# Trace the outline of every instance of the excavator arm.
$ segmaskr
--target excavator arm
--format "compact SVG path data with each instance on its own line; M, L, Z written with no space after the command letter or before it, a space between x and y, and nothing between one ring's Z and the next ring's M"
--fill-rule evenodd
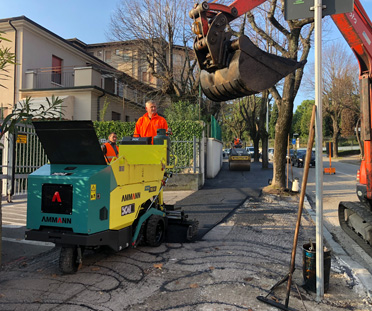
M193 31L196 35L194 43L194 50L201 71L200 76L201 86L205 95L210 99L217 102L229 100L261 92L271 87L288 74L305 65L305 61L300 62L268 53L259 49L247 36L243 35L231 41L232 33L226 30L228 24L233 20L266 1L267 0L237 0L228 6L220 4L203 2L194 6L188 15L194 20Z
M354 0L354 11L350 13L333 15L332 19L344 37L350 47L356 56L359 64L360 95L361 121L361 138L364 143L364 154L359 172L358 196L363 202L372 200L372 149L371 145L372 135L371 130L372 126L371 117L372 119L371 109L372 105L371 90L372 68L372 24L369 18L359 0Z
M274 85L282 78L304 65L293 60L280 57L264 52L258 48L245 36L232 40L232 34L226 30L228 23L266 1L267 0L237 0L228 6L204 2L196 4L189 14L194 19L193 31L196 35L194 43L194 49L200 69L200 80L203 91L207 97L214 101L222 101L258 93ZM363 156L358 174L357 193L360 202L339 202L339 218L340 226L372 257L372 122L372 24L359 0L354 0L354 12L332 15L331 17L357 58L359 65L361 124L361 136L363 143Z
M360 202L340 202L338 211L340 224L341 228L365 250L368 255L372 256L372 158L372 148L371 144L372 136L372 100L371 96L372 62L372 24L369 18L359 0L354 0L354 10L350 13L332 15L332 19L342 34L358 60L359 66L360 96L361 124L361 139L363 142L363 156L357 178L356 192Z

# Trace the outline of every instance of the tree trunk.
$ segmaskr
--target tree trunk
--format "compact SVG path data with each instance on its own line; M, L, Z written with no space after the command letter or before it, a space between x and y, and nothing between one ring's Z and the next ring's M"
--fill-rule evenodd
M267 105L269 101L268 97L269 93L267 89L266 91L262 92L262 96L261 105L260 109L258 126L259 128L259 137L261 138L262 146L262 168L268 168L268 136L269 138L268 132L267 132L265 127L266 121L266 114L268 113L267 109Z
M254 138L253 137L254 147L254 162L259 162L259 144L260 138L259 140L259 135L255 135L257 136Z
M262 149L262 168L268 168L268 141L269 141L268 137L268 133L265 131L263 132L261 132L260 137L261 135Z
M339 131L340 131L336 117L332 116L333 126L333 133L332 137L333 147L333 156L334 158L338 158L338 143Z
M285 189L286 185L286 156L287 152L288 136L290 128L292 121L293 101L289 100L283 100L279 103L277 102L280 111L275 128L275 140L274 145L275 155L274 159L273 180L273 185L278 188Z

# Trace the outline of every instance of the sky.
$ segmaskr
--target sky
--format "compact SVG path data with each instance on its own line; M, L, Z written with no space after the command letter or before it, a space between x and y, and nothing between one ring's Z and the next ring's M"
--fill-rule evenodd
M115 10L120 0L67 0L63 1L49 0L0 0L0 19L21 16L23 15L65 39L76 38L88 44L100 43L108 41L107 34L109 31L110 17ZM344 40L342 36L332 22L328 22L331 28L328 34L323 34L323 41L326 42L332 40ZM305 91L304 87L301 87L295 101L295 107L299 105L304 99L313 99L314 95ZM360 0L363 6L372 21L372 0ZM314 52L311 51L309 57L308 64L314 63Z

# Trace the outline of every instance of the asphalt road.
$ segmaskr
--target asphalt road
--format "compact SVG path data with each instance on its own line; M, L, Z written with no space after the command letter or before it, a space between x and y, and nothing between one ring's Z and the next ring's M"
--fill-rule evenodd
M336 174L322 174L323 180L323 218L324 224L333 237L344 249L352 258L372 274L372 258L367 255L352 239L348 237L344 231L340 228L338 218L338 206L340 201L359 201L356 195L356 176L359 166L356 161L350 161L342 159L336 161L332 160L331 164L336 170ZM316 176L316 168L310 168L307 185L306 193L312 208L315 212L316 192L315 186ZM290 180L297 177L302 185L303 168L291 167L289 175ZM323 167L329 167L329 157L323 156Z
M58 248L5 265L0 274L0 310L92 310L99 311L128 310L132 311L149 310L205 311L210 310L237 310L271 311L276 308L257 300L258 296L267 296L270 300L283 304L286 296L286 284L282 284L271 293L270 288L288 274L289 261L291 257L294 229L296 224L298 207L298 197L259 196L261 187L266 186L268 177L272 175L272 169L263 170L260 163L252 163L251 172L229 172L226 163L216 179L207 181L203 189L176 201L176 206L183 206L192 217L197 217L201 224L203 238L193 243L164 243L156 248L144 246L126 249L115 253L102 250L84 252L83 266L76 274L62 275L58 270ZM315 236L315 228L308 214L303 213L296 256L296 269L293 275L289 306L297 310L315 310L330 311L347 310L364 311L371 310L370 296L350 271L348 266L333 257L329 289L321 302L317 301L315 293L302 288L302 246Z
M178 202L177 206L186 211L190 219L197 219L199 222L199 229L198 238L199 240L210 230L225 219L248 198L257 198L261 194L262 188L268 185L268 181L272 176L272 167L270 163L270 169L262 169L262 164L258 162L251 162L251 171L229 171L227 159L223 163L222 168L216 177L212 179L207 179L203 188L193 194Z

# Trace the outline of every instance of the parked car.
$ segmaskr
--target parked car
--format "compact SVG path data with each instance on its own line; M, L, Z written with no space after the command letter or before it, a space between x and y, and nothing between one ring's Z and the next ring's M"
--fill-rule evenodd
M297 150L294 154L292 158L292 166L303 167L305 162L307 150ZM310 167L315 167L315 152L313 151L311 152Z
M254 148L255 147L246 147L246 149L250 155L252 159L253 157L254 159L254 153L255 155Z
M268 160L271 161L273 160L274 156L274 148L268 148Z
M229 156L231 149L232 148L225 148L227 149L223 149L223 156L224 158Z
M286 159L288 159L292 160L295 152L295 150L291 149L289 151L289 156L288 154L288 150L286 153Z

